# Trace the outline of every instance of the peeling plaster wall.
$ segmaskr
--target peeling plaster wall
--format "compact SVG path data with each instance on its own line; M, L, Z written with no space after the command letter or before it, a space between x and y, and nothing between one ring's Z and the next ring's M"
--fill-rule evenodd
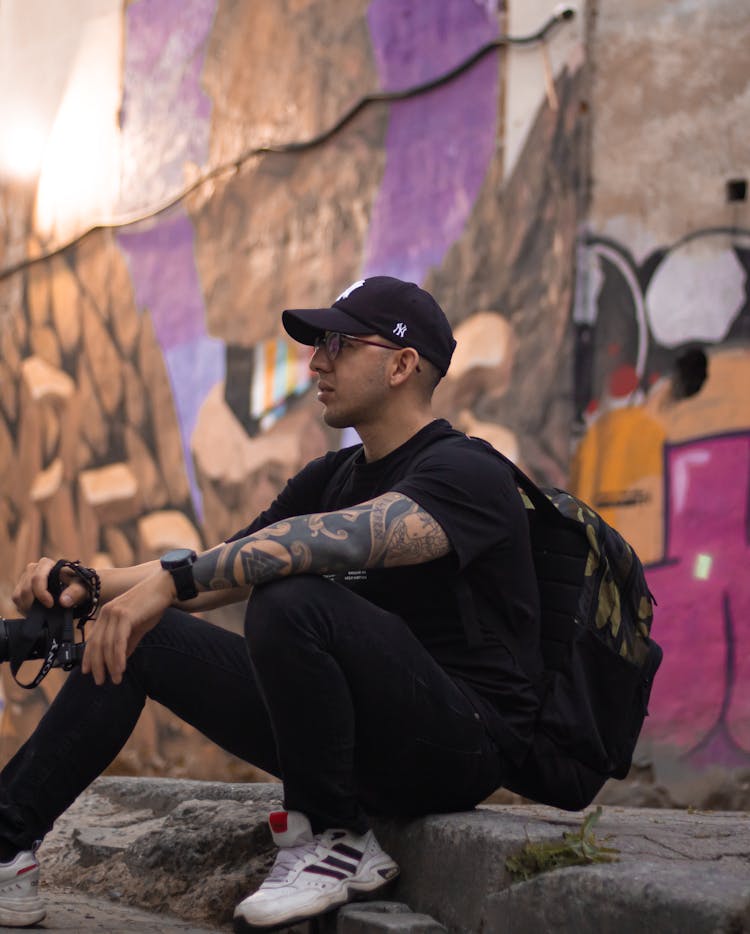
M174 544L209 546L249 521L302 463L340 441L322 426L309 387L306 356L280 333L280 309L327 301L362 274L381 272L412 277L434 291L454 324L460 345L455 364L436 397L437 409L467 431L484 435L542 480L564 485L568 479L571 425L578 413L587 433L577 463L598 465L601 457L590 401L607 411L613 360L642 374L666 376L670 357L669 314L654 344L649 302L632 296L647 283L639 267L654 244L665 251L653 264L652 294L668 302L673 282L697 265L684 237L699 227L651 224L651 210L637 210L639 228L619 221L610 201L619 187L622 106L620 43L643 41L609 1L596 5L596 30L587 37L597 65L593 99L584 43L587 7L538 45L492 52L450 83L410 100L367 107L323 144L296 152L247 155L255 146L313 139L371 89L395 90L438 76L504 31L517 35L538 29L551 13L551 1L452 0L420 5L402 0L285 0L251 5L222 0L76 2L77 12L61 29L41 18L31 30L22 0L5 0L3 39L42 70L40 103L50 140L40 178L21 180L0 166L0 468L0 612L12 613L9 594L20 568L43 552L105 565L148 560ZM151 706L116 768L207 777L249 774ZM11 752L31 728L64 676L53 675L35 694L20 694L4 667L3 748ZM709 236L713 283L724 282L730 304L743 282L725 241L719 256ZM8 66L0 83L0 119L10 127L20 91ZM619 358L600 342L625 317L632 323ZM664 437L686 439L655 418L650 463L661 463ZM656 496L660 472L655 466L648 476L653 528L659 527L666 507ZM710 341L734 340L735 316L716 313ZM592 114L595 145L594 199L589 212L588 166ZM654 36L668 35L669 17L638 6L639 16L661 23ZM702 16L685 6L679 13L697 39ZM59 247L60 252L14 273L1 271ZM588 358L581 350L582 322L595 337ZM729 364L717 391L739 378ZM665 536L649 554L656 563L664 556ZM727 36L738 31L727 6ZM72 132L83 112L86 131Z
M748 228L749 205L726 204L724 187L727 179L747 175L748 141L747 115L750 108L750 89L745 58L749 15L747 5L728 0L698 3L693 0L671 0L657 4L635 0L624 3L598 2L591 46L596 77L593 87L593 192L589 222L598 233L632 245L638 261L655 247L669 245L687 233L709 227L734 225Z

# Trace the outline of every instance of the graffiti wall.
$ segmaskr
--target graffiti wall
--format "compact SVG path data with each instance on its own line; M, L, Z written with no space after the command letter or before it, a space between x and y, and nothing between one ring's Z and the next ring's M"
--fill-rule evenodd
M750 764L750 680L747 665L749 582L746 573L750 532L750 354L747 341L750 323L749 230L701 230L648 255L639 265L622 245L596 236L586 237L581 254L593 300L588 320L577 321L578 414L586 432L574 460L575 488L631 541L646 564L649 584L658 602L654 634L664 649L664 663L656 682L646 734L655 745L674 749L692 764L736 766Z
M747 12L729 0L711 0L710 14L683 0L654 5L601 1L526 44L505 44L502 36L529 37L549 21L553 5L539 0L444 0L439 4L384 0L239 4L224 0L75 0L75 18L43 0L5 0L0 12L0 613L12 617L11 587L25 564L46 553L116 567L151 559L176 544L207 548L247 522L306 460L343 440L320 423L304 350L287 341L280 328L280 310L326 302L360 276L382 272L416 280L435 293L454 325L459 344L450 373L436 393L436 410L466 431L485 436L541 481L574 488L636 545L659 603L654 632L665 651L644 742L690 767L750 765L747 556L750 514L750 216L747 203ZM151 705L115 769L209 777L254 775ZM1 758L11 755L44 710L65 676L54 671L36 692L19 690L2 665ZM240 627L242 610L215 616L221 625Z
M747 192L749 131L745 120L750 84L740 51L750 28L750 10L724 0L696 6L682 0L670 0L657 5L599 3L589 42L601 67L592 86L591 181L593 194L579 239L575 308L575 424L579 439L572 467L572 483L633 543L647 567L648 582L658 602L653 633L664 649L664 661L654 687L644 742L657 776L750 765L750 680L747 665L749 500L748 445L750 438L750 215Z
M88 564L120 566L151 559L174 545L207 548L247 522L306 460L341 442L319 420L304 353L280 332L280 310L326 302L361 275L381 273L411 278L434 290L456 328L461 348L438 401L439 413L489 438L542 478L560 480L567 470L571 400L573 261L584 202L581 183L584 141L582 18L556 24L543 41L503 47L500 36L532 34L549 21L552 4L449 0L434 5L388 0L239 4L224 0L76 0L78 17L47 15L45 0L10 0L0 6L0 121L4 126L0 154L0 614L14 616L10 593L21 568L42 554L79 558ZM115 769L199 777L252 777L253 771L221 754L156 707L149 707ZM20 691L3 665L2 759L6 759L28 734L65 676L54 671L36 692ZM242 612L218 617L222 625L240 626ZM395 96L383 103L367 99L375 91Z

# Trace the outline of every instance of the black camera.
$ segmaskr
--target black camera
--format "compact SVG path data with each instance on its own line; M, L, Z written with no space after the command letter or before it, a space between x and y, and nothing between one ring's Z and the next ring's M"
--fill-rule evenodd
M0 618L0 662L10 662L13 677L21 687L32 689L38 685L52 667L56 667L68 671L81 662L86 642L76 642L73 611L56 605L50 609L35 600L27 617L12 619ZM17 674L21 664L31 660L43 660L39 670L30 683L18 682Z

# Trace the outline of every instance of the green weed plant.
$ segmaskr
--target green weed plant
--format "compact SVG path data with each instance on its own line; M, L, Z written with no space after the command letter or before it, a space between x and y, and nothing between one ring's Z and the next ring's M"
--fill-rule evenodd
M579 829L563 833L561 841L545 841L538 843L528 842L518 853L507 858L505 865L514 881L526 881L541 873L569 866L577 866L617 861L618 849L605 846L596 839L593 830L603 811L599 806L596 810L587 815Z

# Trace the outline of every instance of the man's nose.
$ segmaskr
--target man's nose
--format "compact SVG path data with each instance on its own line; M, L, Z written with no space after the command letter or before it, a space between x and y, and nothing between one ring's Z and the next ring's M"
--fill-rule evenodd
M331 362L323 345L322 345L315 348L309 362L309 367L313 372L326 371L330 371L331 367Z

